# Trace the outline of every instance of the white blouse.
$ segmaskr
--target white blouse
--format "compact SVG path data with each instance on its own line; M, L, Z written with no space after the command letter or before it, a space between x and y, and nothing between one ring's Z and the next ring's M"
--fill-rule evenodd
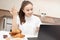
M16 21L19 26L19 29L21 29L23 34L25 34L25 36L29 38L32 37L37 37L38 36L38 32L35 32L36 28L36 27L40 27L41 22L39 18L33 15L31 17L27 17L25 16L26 23L25 21L25 23L21 25L20 23L20 19L18 15L17 18L17 20Z

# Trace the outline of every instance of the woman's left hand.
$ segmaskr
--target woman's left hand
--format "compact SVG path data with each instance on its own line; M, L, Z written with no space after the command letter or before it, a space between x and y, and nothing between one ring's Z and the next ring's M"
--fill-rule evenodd
M35 32L39 32L39 27L36 27L36 28Z

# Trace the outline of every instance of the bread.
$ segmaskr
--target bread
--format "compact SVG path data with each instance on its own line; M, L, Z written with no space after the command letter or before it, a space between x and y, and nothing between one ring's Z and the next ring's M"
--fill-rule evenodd
M23 35L21 30L16 30L12 31L9 33L12 37L17 38L22 38L26 36L24 35Z
M23 32L19 29L12 29L12 32L15 33L20 33Z
M24 38L26 36L24 35L19 33L13 36L15 38Z

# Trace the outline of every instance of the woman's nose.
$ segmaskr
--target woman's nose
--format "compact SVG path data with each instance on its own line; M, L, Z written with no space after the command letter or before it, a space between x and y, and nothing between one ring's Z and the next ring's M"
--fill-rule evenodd
M32 14L33 12L34 11L29 11L29 14Z

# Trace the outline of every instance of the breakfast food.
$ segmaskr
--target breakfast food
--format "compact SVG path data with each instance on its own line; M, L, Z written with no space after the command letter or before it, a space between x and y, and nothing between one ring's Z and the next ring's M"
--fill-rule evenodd
M7 38L4 39L9 40L11 39L7 37Z
M19 33L13 36L15 38L23 38L25 35Z
M18 30L12 31L9 33L12 37L17 38L24 38L26 36L22 34L22 31L17 29Z

